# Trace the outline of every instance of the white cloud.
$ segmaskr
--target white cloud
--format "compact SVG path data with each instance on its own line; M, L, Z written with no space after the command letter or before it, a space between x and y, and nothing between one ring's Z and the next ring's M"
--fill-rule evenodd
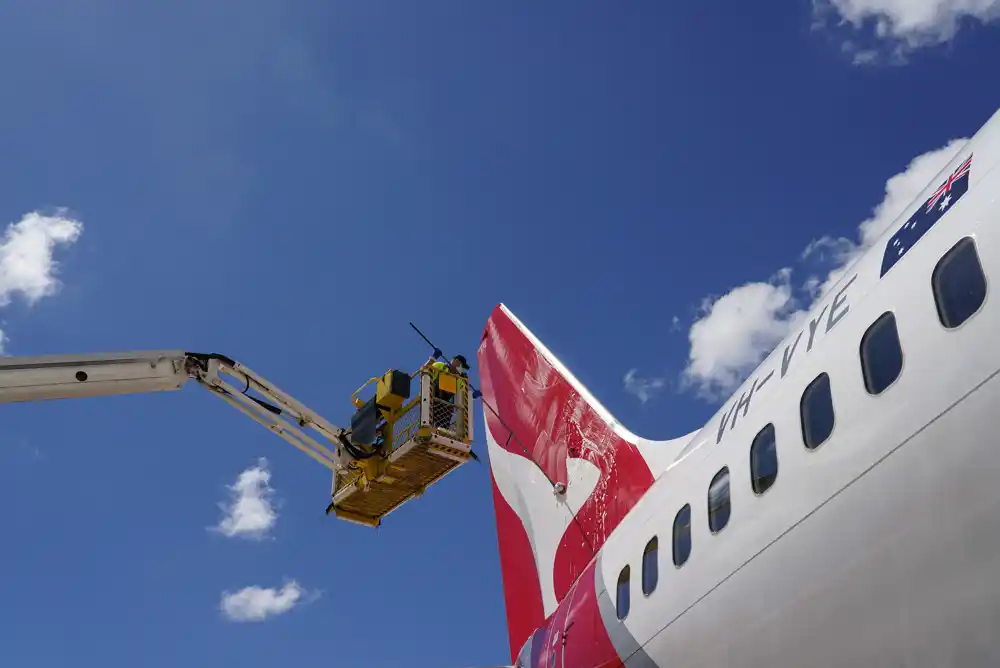
M251 622L262 621L267 618L286 613L302 602L305 595L304 591L296 581L287 582L282 588L264 588L256 585L247 587L235 592L223 592L220 604L220 608L224 616L231 621L242 622Z
M57 264L53 258L53 252L56 246L73 244L82 233L83 227L81 222L65 215L65 211L59 211L55 216L47 216L34 211L25 215L16 223L9 224L0 243L0 306L9 305L15 293L20 293L32 304L43 298L54 294L61 285L55 275Z
M54 295L61 285L56 276L57 264L52 256L56 246L73 244L83 232L82 222L66 215L65 210L58 210L53 216L44 215L36 211L24 215L19 222L8 224L0 243L0 308L9 305L18 292L31 305L45 297ZM0 329L0 354L5 354L5 345L8 341L6 334Z
M691 327L689 333L690 348L688 362L682 376L685 387L694 387L703 398L716 399L735 389L752 369L786 336L799 325L808 311L844 274L851 265L883 235L891 224L969 140L953 139L944 146L916 157L900 172L886 182L884 199L873 209L872 215L859 224L857 242L846 238L823 237L810 243L801 257L833 267L824 278L813 274L806 279L798 297L791 281L791 268L782 269L770 281L745 284L716 299L706 299L702 307L702 315Z
M665 387L666 379L658 377L648 378L642 378L637 375L638 370L633 368L626 373L623 380L626 391L636 396L642 403L646 403L650 399L657 393Z
M230 504L219 504L226 514L214 529L228 537L241 536L256 539L262 539L277 521L277 514L271 502L274 491L270 486L271 473L267 468L267 459L261 458L257 466L246 469L239 476L235 484L229 487L232 497Z
M769 282L747 283L716 299L706 299L701 308L703 315L692 326L689 332L690 349L688 364L682 375L684 386L695 387L700 395L708 399L718 398L737 386L745 376L805 315L805 311L798 309L790 280L791 269L781 269Z
M823 25L827 17L835 19L840 26L849 26L855 31L871 28L875 43L890 49L878 49L859 46L854 39L845 43L845 50L855 54L855 63L862 64L877 62L881 50L894 62L904 62L907 53L917 48L948 42L956 35L962 22L970 20L989 23L1000 17L1000 0L814 0L813 7L817 25Z

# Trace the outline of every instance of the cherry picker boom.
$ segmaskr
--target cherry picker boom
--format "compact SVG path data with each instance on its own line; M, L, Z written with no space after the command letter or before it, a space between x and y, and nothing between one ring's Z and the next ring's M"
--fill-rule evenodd
M472 436L471 391L454 392L450 401L442 401L439 390L456 388L447 374L442 374L435 387L425 367L412 375L392 369L364 384L351 398L356 410L348 429L334 425L244 365L224 355L165 350L135 352L0 358L0 403L121 395L179 390L191 379L332 471L331 501L326 512L342 519L370 526L379 526L385 516L470 459ZM375 395L364 401L357 396L371 383L375 383ZM418 396L410 397L411 380L418 380Z

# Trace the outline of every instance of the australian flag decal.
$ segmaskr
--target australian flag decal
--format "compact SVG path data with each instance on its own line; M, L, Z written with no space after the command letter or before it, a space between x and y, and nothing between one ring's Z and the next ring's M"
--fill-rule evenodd
M884 252L880 276L884 276L958 201L968 190L972 155L970 155L913 214L909 219L888 241Z

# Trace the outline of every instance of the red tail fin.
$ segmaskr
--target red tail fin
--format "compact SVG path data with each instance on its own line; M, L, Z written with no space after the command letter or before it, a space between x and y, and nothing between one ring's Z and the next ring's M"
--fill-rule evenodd
M512 659L534 629L543 623L610 534L653 482L653 473L637 447L638 438L620 426L610 414L502 304L490 315L478 353L483 398L498 414L485 407L485 422L494 490L494 501ZM553 492L553 483L567 486L563 495Z

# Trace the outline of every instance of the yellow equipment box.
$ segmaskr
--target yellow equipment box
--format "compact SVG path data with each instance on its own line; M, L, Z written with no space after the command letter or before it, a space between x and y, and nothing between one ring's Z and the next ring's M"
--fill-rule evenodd
M456 376L449 374L442 373L439 377L439 389L443 392L454 394L457 392L458 385Z
M410 397L410 375L397 370L390 370L377 382L376 401L379 406L387 408L391 411L398 411Z

